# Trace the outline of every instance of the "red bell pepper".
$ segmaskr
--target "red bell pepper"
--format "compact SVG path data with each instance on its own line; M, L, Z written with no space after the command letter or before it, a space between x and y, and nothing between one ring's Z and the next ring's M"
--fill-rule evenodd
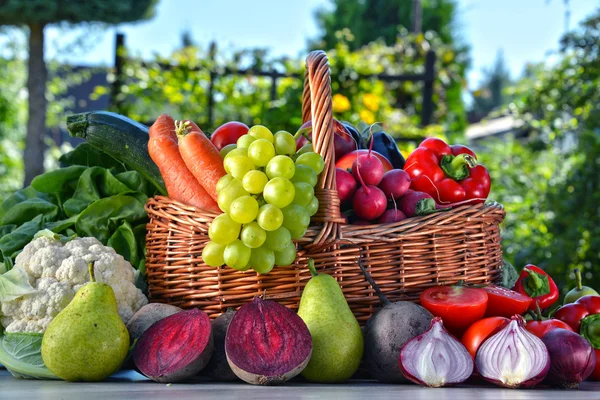
M411 189L427 193L433 197L439 205L451 205L455 203L466 204L484 203L490 191L491 181L487 169L482 165L477 163L477 158L474 152L464 145L449 145L439 138L427 138L409 155L404 168L411 178Z
M559 291L557 285L553 280L546 272L534 265L528 264L522 270L519 277L514 286L513 290L530 297L533 299L528 309L535 311L537 309L538 303L541 309L545 309L549 307L557 301L559 296Z
M598 314L600 314L600 296L590 295L582 297L573 303L566 304L558 309L554 315L554 318L559 319L569 325L576 332L580 332L581 322L586 317Z

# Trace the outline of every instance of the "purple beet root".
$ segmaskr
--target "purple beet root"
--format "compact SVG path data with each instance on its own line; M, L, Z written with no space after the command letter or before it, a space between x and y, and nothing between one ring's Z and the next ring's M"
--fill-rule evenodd
M157 382L169 383L182 381L191 378L196 375L206 366L213 352L213 339L210 320L207 314L197 309L186 310L165 318L157 322L144 332L138 341L133 352L133 359L136 366L142 374Z
M214 348L212 356L203 371L208 377L217 381L232 381L239 380L237 376L232 370L228 363L225 351L225 339L228 328L236 312L234 309L230 308L223 314L212 321L212 328L214 343Z
M228 362L234 373L241 379L247 383L261 385L274 385L282 383L296 376L305 368L309 361L312 353L312 338L306 325L297 314L285 307L273 301L264 301L257 297L251 302L243 306L237 311L228 328L225 341L225 349Z

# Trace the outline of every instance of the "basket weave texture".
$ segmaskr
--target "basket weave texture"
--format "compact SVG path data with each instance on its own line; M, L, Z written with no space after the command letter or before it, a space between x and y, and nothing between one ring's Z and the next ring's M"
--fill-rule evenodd
M499 226L506 213L498 203L463 206L447 211L409 219L396 223L361 226L345 224L340 211L336 188L330 77L328 59L323 51L309 53L303 97L303 121L312 120L314 149L324 157L325 168L315 189L320 205L305 236L296 241L298 256L294 264L288 267L275 267L268 275L260 275L250 270L243 272L226 267L213 268L203 263L201 253L208 240L208 227L216 215L162 196L149 199L146 206L149 216L146 240L146 265L151 301L167 303L185 308L200 307L213 319L230 307L238 307L258 296L275 301L296 310L304 286L311 276L306 266L309 258L314 259L317 270L335 277L356 317L362 324L376 311L380 302L356 263L360 259L389 301L407 300L417 301L421 292L427 287L464 281L471 284L486 284L499 280L502 263L502 253Z

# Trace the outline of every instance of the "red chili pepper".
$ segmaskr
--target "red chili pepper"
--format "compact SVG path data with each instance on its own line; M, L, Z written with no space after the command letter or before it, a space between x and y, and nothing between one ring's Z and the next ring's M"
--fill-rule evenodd
M472 204L484 202L490 191L491 181L487 169L482 165L477 163L477 158L474 152L464 145L456 145L450 146L441 139L429 138L423 141L418 148L411 153L406 161L405 170L412 179L411 186L413 190L427 193L433 197L439 205L458 203L465 204Z
M541 269L534 265L528 264L522 270L519 277L514 286L513 290L526 295L533 299L528 309L535 311L538 303L541 309L545 309L549 307L557 301L559 296L559 291L557 285L549 275Z

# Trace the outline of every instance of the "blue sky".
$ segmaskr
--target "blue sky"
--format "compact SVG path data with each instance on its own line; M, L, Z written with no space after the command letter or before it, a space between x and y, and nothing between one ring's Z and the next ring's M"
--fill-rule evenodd
M166 55L180 43L180 35L183 30L190 30L194 40L203 45L215 39L221 48L269 47L274 55L298 55L304 53L307 38L316 36L318 31L313 16L315 9L328 3L323 0L160 0L156 16L152 21L119 27L126 35L127 45L133 53L149 56L155 52ZM552 49L556 49L558 41L565 29L564 10L564 0L460 0L460 19L457 27L461 35L472 47L473 65L468 75L469 85L474 87L481 76L481 69L492 64L499 49L503 51L511 73L516 76L521 72L526 62L544 60ZM59 57L78 64L112 64L115 27L102 33L96 31L88 41L89 49L83 52L63 54ZM600 0L571 0L571 11L570 26L574 27L600 5ZM49 57L53 57L56 52L53 44L60 40L76 37L78 33L50 27L47 32Z

